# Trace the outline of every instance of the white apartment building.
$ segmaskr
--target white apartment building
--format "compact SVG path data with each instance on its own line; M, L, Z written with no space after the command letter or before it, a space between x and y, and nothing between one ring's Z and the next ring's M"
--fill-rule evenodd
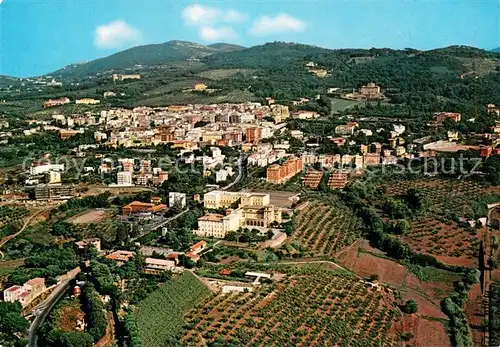
M129 172L127 171L117 172L117 185L122 186L131 186L133 185L132 180L132 174Z
M216 181L217 183L227 181L227 180L229 176L229 172L225 170L221 169L215 173L216 177Z

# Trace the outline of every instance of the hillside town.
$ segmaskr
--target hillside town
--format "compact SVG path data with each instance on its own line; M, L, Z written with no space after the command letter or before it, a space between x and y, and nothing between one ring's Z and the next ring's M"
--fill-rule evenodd
M28 37L23 26L8 20L3 28L0 86L0 347L315 346L500 346L500 50L475 45L490 42L496 18L493 3L468 2L452 8L445 3L338 3L250 4L201 3L97 3L88 8L77 2L11 3L0 5L3 16L31 24ZM475 26L474 47L463 45L426 49L462 42L467 23ZM314 42L334 42L336 49L279 40L296 35ZM352 29L333 35L354 16L350 9L367 16ZM120 18L105 24L97 21L98 13L116 13L116 4L122 5ZM199 38L204 44L181 40L162 41L165 35ZM339 48L344 47L407 47L415 48ZM262 12L263 7L276 10L276 15ZM94 27L93 35L83 36L88 27ZM221 42L230 38L244 45ZM479 16L470 24L468 13Z

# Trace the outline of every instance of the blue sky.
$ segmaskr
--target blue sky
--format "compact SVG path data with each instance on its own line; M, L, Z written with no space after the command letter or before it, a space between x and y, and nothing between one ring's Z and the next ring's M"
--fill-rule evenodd
M500 46L500 0L451 0L447 1L405 0L301 0L281 1L277 0L225 1L153 0L0 0L0 75L24 77L48 73L71 63L86 61L105 56L138 44L159 43L171 40L186 40L207 44L215 42L227 42L250 46L271 41L289 41L312 44L330 48L361 48L380 47L429 49L459 44L491 49Z

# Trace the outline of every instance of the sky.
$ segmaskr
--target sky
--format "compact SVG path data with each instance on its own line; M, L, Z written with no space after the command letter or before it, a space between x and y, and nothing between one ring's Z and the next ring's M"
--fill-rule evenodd
M231 1L151 0L0 0L0 75L22 77L35 76L51 72L69 64L92 60L138 45L164 42L172 40L184 40L207 44L218 42L227 42L249 47L271 41L297 42L331 48L368 48L375 47L431 49L453 45L465 45L488 49L500 47L500 0L410 0L235 0Z

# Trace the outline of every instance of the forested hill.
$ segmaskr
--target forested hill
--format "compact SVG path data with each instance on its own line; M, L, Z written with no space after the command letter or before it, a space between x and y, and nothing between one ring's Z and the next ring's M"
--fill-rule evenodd
M229 52L244 49L240 46L221 43L206 46L195 43L184 41L171 41L161 44L153 44L134 47L107 57L84 63L71 65L50 74L54 76L71 77L75 78L87 76L111 70L123 70L133 68L138 65L142 65L149 66L162 64L175 61L184 61L188 59L196 59L219 52Z
M373 81L381 86L390 103L404 105L404 111L411 115L426 114L440 110L461 112L472 116L491 102L500 106L500 53L463 46L454 46L426 51L411 49L397 50L386 48L358 49L330 49L295 43L274 42L248 48L222 43L207 46L183 41L173 41L162 44L136 47L95 61L71 66L50 74L64 84L59 87L40 87L27 84L23 87L8 87L15 84L13 79L0 84L0 97L6 101L6 112L17 114L39 111L45 99L66 96L70 98L89 97L100 99L105 91L113 91L122 95L103 101L99 107L163 106L175 103L208 103L258 101L263 102L265 97L274 97L278 102L288 104L302 97L311 99L320 94L326 94L327 89L338 87L346 92ZM141 73L141 79L113 82L111 73ZM215 93L185 93L188 89L201 82L206 83ZM316 70L311 71L306 65L313 62ZM315 71L327 72L326 76L316 76Z
M254 47L240 51L210 55L201 60L211 69L250 68L260 71L253 76L236 76L225 83L234 83L234 87L251 86L251 90L259 97L273 96L281 100L288 100L301 95L310 96L312 90L325 92L327 87L356 88L371 81L380 84L394 103L414 103L439 106L450 103L449 108L465 106L470 107L472 103L500 103L500 54L464 46L454 46L430 51L381 49L349 49L333 50L312 46L276 42ZM319 78L308 72L305 66L306 62L314 62L317 67L327 70L329 74L323 78Z

